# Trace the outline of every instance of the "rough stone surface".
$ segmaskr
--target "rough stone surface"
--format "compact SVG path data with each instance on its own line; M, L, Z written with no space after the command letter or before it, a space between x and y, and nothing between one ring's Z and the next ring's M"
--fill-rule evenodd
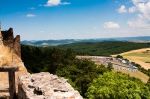
M18 81L18 99L83 99L79 92L74 90L71 85L67 82L67 79L61 78L58 77L58 76L51 74L47 72L40 72L42 73L31 74L19 76Z
M0 66L5 66L7 63L7 66L17 66L19 69L19 71L15 72L16 91L17 91L18 95L18 99L83 99L82 96L80 96L79 92L74 90L71 85L67 82L67 80L63 78L59 78L55 75L53 75L47 72L45 72L34 74L28 74L28 73L21 59L21 53L20 36L18 35L14 38L13 32L13 28L9 28L11 29L5 31L1 31L0 36L0 49L1 47L0 54L0 61L1 65ZM6 72L1 72L0 75L0 89L7 89L9 88L8 79L8 73ZM4 93L0 93L0 99L4 99L9 98L9 93L7 92L2 92ZM23 75L25 76L22 76Z
M2 38L3 42L4 45L9 47L10 49L14 50L15 53L20 57L21 57L21 50L20 39L20 35L17 35L14 39L13 28L11 28L7 31L1 31Z
M15 78L16 90L18 93L18 76L23 75L29 74L28 73L24 65L24 64L21 59L21 50L20 41L20 37L18 34L14 39L13 30L11 27L9 30L4 31L0 31L0 66L17 66L19 69L19 71L15 72ZM8 77L8 73L6 72L0 72L0 89L7 89L9 88ZM0 95L0 99L3 99L3 97L9 97L9 93L7 92L1 92Z

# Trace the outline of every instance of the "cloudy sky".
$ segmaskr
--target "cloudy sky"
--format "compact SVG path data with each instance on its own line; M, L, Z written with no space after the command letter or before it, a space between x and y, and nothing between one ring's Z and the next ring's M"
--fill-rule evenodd
M37 40L60 39L79 39L98 38L121 37L150 36L150 0L0 0L0 19L2 23L2 30L8 30L11 26L14 30L14 35L21 35L21 40Z

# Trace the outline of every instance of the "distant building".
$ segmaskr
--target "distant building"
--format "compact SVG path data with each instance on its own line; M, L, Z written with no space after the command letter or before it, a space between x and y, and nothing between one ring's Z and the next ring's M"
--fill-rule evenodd
M138 69L138 67L134 66L129 62L126 62L126 61L119 58L114 58L110 57L104 58L97 57L93 57L91 60L91 61L103 63L101 64L108 64L110 61L112 63L114 68L121 70L126 70L133 71L137 71Z

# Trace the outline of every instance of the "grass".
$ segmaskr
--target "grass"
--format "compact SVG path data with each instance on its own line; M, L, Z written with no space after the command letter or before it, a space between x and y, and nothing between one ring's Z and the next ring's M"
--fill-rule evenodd
M114 69L113 72L120 72L125 74L129 74L131 77L135 77L141 79L142 82L147 83L147 82L149 78L147 75L139 71L133 72L126 70L120 70Z
M20 57L15 54L13 50L12 50L8 47L1 44L0 45L0 66L17 66L19 69L19 71L15 72L15 79L16 87L16 91L18 91L18 85L17 87L18 82L17 79L18 81L18 76L23 75L29 74L28 73L25 67L24 66L24 65ZM8 73L6 72L1 72L0 75L0 86L3 90L4 87L4 89L9 87L8 79L9 79L8 77ZM1 97L1 92L0 95Z
M150 57L150 53L140 52L134 52L136 53L132 53L124 54L124 56L130 56L143 57Z
M150 54L142 53L129 53L122 56L125 57L135 57L142 61L142 62L149 63L150 61Z
M13 51L11 50L10 49L10 48L6 46L0 45L0 66L5 66L3 65L8 66L9 66L12 60L13 55Z
M132 62L134 62L140 64L143 68L148 69L150 69L150 48L142 48L144 49L140 49L127 52L118 54L122 56L125 58L126 58ZM112 55L114 57L118 55Z

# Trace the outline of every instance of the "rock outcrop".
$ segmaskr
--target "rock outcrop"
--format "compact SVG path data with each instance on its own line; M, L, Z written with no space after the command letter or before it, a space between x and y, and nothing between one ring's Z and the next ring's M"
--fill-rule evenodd
M74 90L71 85L66 81L68 80L61 77L60 79L58 76L51 74L47 72L40 72L42 73L31 74L20 76L18 79L18 98L21 99L83 99L79 92Z

